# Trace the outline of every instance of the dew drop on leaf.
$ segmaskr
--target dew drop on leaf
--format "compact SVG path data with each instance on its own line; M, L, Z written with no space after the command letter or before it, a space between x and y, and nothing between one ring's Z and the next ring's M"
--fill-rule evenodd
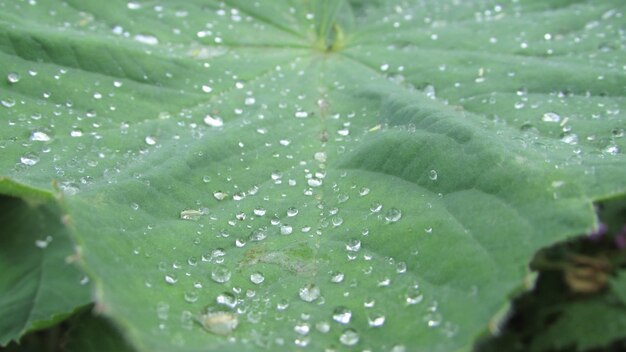
M51 138L47 133L39 131L36 131L32 133L30 139L31 141L35 141L46 142L51 140Z
M211 271L211 276L212 280L218 283L225 283L229 281L231 277L231 271L225 267L218 266Z
M294 326L294 331L299 334L302 335L307 335L310 331L310 326L308 323L300 322Z
M297 215L298 213L298 209L294 207L291 207L287 209L287 216L289 217L293 217Z
M199 219L203 214L201 211L193 209L187 209L189 210L184 210L180 212L180 219L185 220L190 220L194 221Z
M6 108L11 108L15 105L16 101L14 99L10 98L5 98L1 100L0 99L0 104Z
M250 281L255 284L261 284L265 279L265 275L264 277L263 273L257 271L257 272L252 273L250 276Z
M375 312L368 315L368 323L370 327L382 327L385 322L385 315L384 315L379 312Z
M210 115L206 115L203 120L205 124L211 127L220 127L224 124L222 119L218 117L214 117Z
M316 323L315 327L317 328L315 329L321 333L328 333L330 330L330 325L328 322L324 321L319 321L321 322Z
M212 333L219 335L227 335L234 331L238 325L238 319L236 315L228 312L220 311L215 312L210 312L200 317L200 321L204 329Z
M280 230L281 235L289 235L293 232L293 228L291 225L283 224L285 225L281 225Z
M143 44L152 45L156 45L159 43L158 38L152 35L144 34L138 34L133 37L133 39Z
M81 137L83 135L83 131L80 129L74 129L70 132L70 136L73 137Z
M18 73L12 72L7 75L7 81L12 84L18 83L20 80L20 76Z
M387 212L385 216L385 220L389 223L393 223L398 221L401 219L402 215L402 211L396 208L390 208Z
M347 251L356 252L360 250L361 248L361 241L358 239L349 239L346 245L346 249Z
M168 274L166 275L165 276L165 282L171 285L176 284L178 281L178 279L176 275L174 274Z
M33 166L37 164L40 160L40 158L36 153L30 152L29 152L20 157L20 162L24 165L29 166Z
M189 292L185 292L184 297L185 301L189 303L194 303L198 300L199 296L199 295L197 291L187 291Z
M344 275L342 272L336 271L338 272L332 272L331 275L331 282L334 283L339 283L343 282L345 276Z
M542 118L542 121L547 122L554 122L552 123L560 122L561 118L561 116L555 113L551 112L548 112L544 114Z
M151 146L156 144L156 140L155 137L151 136L146 136L144 140L147 145L151 145Z
M232 309L236 307L238 303L237 299L234 294L233 294L229 292L225 292L220 294L216 297L216 302L217 304L226 306Z
M356 345L359 341L360 337L356 330L352 329L353 328L348 328L343 331L339 338L339 340L343 345L348 346L352 346Z
M339 306L334 309L332 317L334 321L335 321L342 324L348 324L350 321L352 317L352 313L348 308L341 306Z
M319 287L314 284L307 284L299 289L299 296L303 301L308 302L312 302L316 300L320 297L321 293Z
M219 201L223 200L228 197L227 193L220 191L216 191L213 193L213 197L217 200Z
M436 181L438 178L438 174L436 170L430 170L429 173L429 179L433 181Z

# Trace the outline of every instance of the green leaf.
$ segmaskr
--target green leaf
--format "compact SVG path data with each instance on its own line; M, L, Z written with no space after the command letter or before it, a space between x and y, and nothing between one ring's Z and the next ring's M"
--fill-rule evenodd
M60 212L54 204L30 205L16 198L0 197L0 222L2 226L2 236L0 236L0 312L0 345L4 346L13 340L18 340L23 334L51 326L64 319L73 312L75 307L90 303L90 292L86 279L74 265L67 262L67 258L73 255L72 248L66 228L61 222Z
M624 123L626 76L622 61L624 40L620 31L625 5L611 1L522 1L500 5L477 1L351 1L341 4L327 1L103 2L74 0L32 4L0 1L0 57L5 75L15 72L0 88L5 123L0 130L2 175L34 189L49 190L52 179L66 195L64 203L85 265L96 284L97 304L139 350L292 350L297 346L383 350L466 350L521 283L532 255L537 249L596 227L592 201L625 193Z
M556 349L582 351L606 347L617 341L624 340L626 327L626 304L622 299L624 283L624 279L621 277L612 281L611 285L613 289L607 293L590 299L578 301L565 306L559 311L558 318L533 341L531 351L542 351Z
M135 350L127 344L123 337L111 323L104 318L94 315L90 312L84 312L74 319L65 339L63 350L70 352L92 352L109 351L132 352Z

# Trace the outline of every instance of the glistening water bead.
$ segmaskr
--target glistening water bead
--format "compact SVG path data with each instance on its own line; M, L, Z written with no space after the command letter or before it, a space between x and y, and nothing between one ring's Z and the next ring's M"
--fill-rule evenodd
M12 84L18 83L20 80L20 76L18 73L12 72L7 75L7 81Z
M222 311L216 312L210 312L206 314L201 316L199 320L205 330L218 335L227 335L234 331L238 325L239 321L236 315L231 313Z
M265 279L264 275L260 272L257 271L257 272L252 273L250 276L250 281L255 284L261 284Z
M314 284L307 284L299 289L299 296L303 301L308 302L312 302L316 300L320 297L321 293L319 287L318 287Z
M348 328L343 331L339 338L339 341L344 345L348 346L352 346L356 345L359 341L360 337L356 330L352 329L353 328Z

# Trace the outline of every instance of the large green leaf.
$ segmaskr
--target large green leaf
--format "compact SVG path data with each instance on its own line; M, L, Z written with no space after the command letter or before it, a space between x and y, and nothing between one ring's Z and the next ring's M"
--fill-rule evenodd
M105 2L72 0L35 3L0 2L0 58L4 75L16 72L0 88L4 124L1 130L1 173L30 188L50 191L50 180L58 181L86 269L93 273L99 307L120 326L134 346L141 350L251 350L261 348L292 350L296 346L444 351L468 348L522 281L529 258L539 248L595 227L592 201L624 193L626 171L623 136L626 78L624 67L623 13L626 5L612 1L514 1L503 4L489 1L267 1Z
M0 345L4 345L28 332L52 326L72 313L77 306L88 304L90 300L90 292L87 284L88 280L68 259L74 256L69 238L61 219L60 213L54 204L30 204L16 198L0 197L0 223L2 223L2 236L0 236L0 309Z

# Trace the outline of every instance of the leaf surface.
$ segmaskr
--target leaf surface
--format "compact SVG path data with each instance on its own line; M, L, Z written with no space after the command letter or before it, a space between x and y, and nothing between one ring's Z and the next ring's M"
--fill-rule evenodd
M626 173L623 136L626 78L622 62L624 40L620 30L625 6L611 1L518 1L503 5L479 1L384 1L314 2L295 1L164 2L160 3L69 1L31 5L1 2L0 57L21 79L9 79L0 87L6 126L0 130L2 174L26 186L45 191L55 179L65 194L75 240L82 247L84 264L96 281L97 302L139 350L293 350L295 346L444 351L469 349L512 291L521 285L529 258L539 248L596 227L592 201L624 194ZM226 336L214 333L233 326L238 326Z
M87 279L74 264L66 262L73 256L72 246L66 228L61 222L61 215L55 204L30 204L16 198L0 197L0 222L2 226L2 235L0 239L0 311L0 345L6 345L13 340L18 340L23 334L51 326L64 319L73 312L75 308L90 303L90 292Z

